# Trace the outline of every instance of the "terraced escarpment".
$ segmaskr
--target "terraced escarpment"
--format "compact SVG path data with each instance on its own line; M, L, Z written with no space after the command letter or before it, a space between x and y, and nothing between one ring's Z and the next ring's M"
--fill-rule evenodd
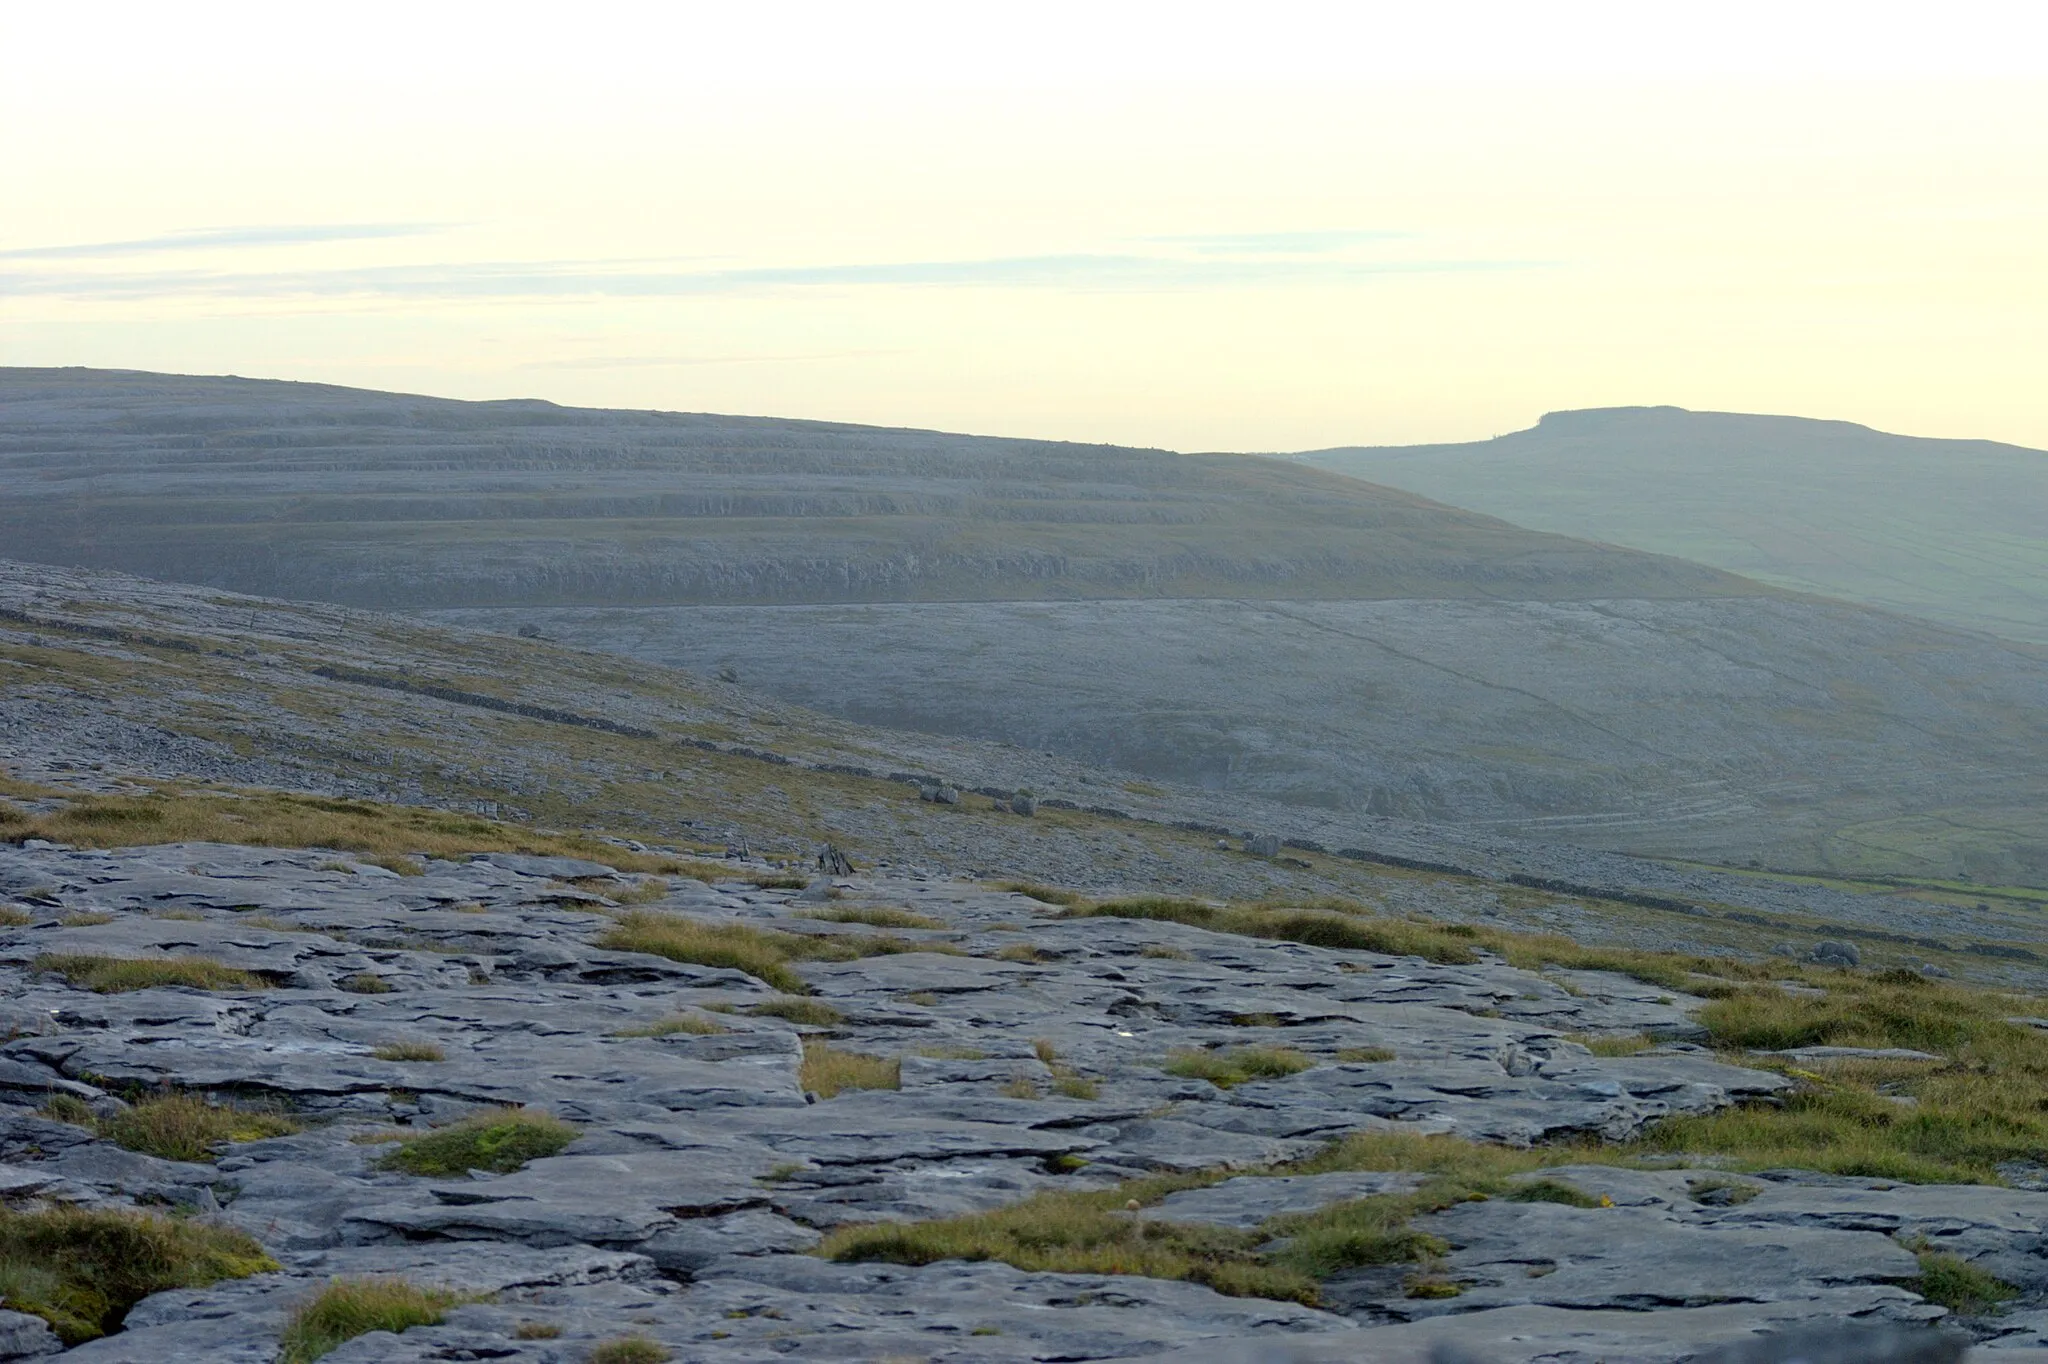
M1371 813L1598 848L1820 870L2028 880L2048 879L2047 670L2039 651L1856 607L1806 600L1679 560L1544 534L1283 461L702 415L590 411L533 403L463 403L306 385L86 371L0 372L0 534L11 554L289 596L403 609L734 674L749 686L856 720L1011 744L1133 774L1352 816Z
M27 795L55 801L50 838L94 844L144 828L130 792L139 780L196 792L191 837L254 839L252 819L291 839L325 816L317 806L254 797L250 787L398 801L438 811L720 849L731 843L807 860L821 843L834 842L864 863L926 873L1032 879L1114 894L1140 889L1299 904L1333 895L1395 912L1570 934L1584 942L1759 956L1771 950L1803 956L1824 940L1854 940L1870 966L1937 964L1961 976L2031 986L2044 977L2041 893L1986 883L1826 884L1651 861L1378 816L1305 809L1223 792L1152 782L1010 746L859 726L715 680L613 656L333 607L271 601L131 578L0 562L0 753ZM1036 814L1016 814L1014 796L1035 791ZM175 822L146 826L157 840L177 837ZM1251 835L1280 846L1259 854Z
M774 869L733 861L729 879L653 881L594 863L500 855L420 861L407 876L330 851L185 844L92 851L0 845L0 972L10 1039L0 1046L0 1179L12 1207L171 1208L254 1237L278 1269L143 1298L116 1332L73 1349L78 1361L273 1361L291 1313L335 1276L389 1275L459 1295L434 1324L355 1338L325 1357L336 1364L441 1359L580 1360L600 1342L640 1336L687 1360L1415 1360L1448 1343L1502 1364L1538 1358L1668 1360L1798 1322L1933 1322L1935 1281L2006 1282L2020 1298L1962 1324L2017 1364L2048 1328L2048 1192L1769 1171L1742 1176L1656 1148L1657 1124L1802 1089L1777 1057L1732 1064L1697 1045L1699 997L1607 973L1518 971L1482 951L1466 963L1265 942L1142 918L1064 918L1041 901L953 879L863 874L777 891L742 880ZM1237 1257L1236 1294L1180 1278L886 1253L887 1232L1066 1195L1077 1216L1090 1192L1136 1268L1162 1245ZM1551 1168L1415 1218L1404 1251L1301 1270L1288 1246L1428 1185L1428 1174L1340 1156L1427 1132L1497 1143L1616 1141L1558 1151ZM410 1174L391 1159L431 1128L513 1103L575 1124L569 1144L497 1173ZM168 1091L282 1116L298 1129L169 1161L100 1135ZM744 972L620 947L622 922L790 934L844 949L796 954L796 997ZM156 966L199 959L248 975L212 988L115 989L91 963L107 957ZM1627 1055L1596 1054L1587 1037L1640 1037ZM0 1316L9 1340L31 1341L35 1324Z

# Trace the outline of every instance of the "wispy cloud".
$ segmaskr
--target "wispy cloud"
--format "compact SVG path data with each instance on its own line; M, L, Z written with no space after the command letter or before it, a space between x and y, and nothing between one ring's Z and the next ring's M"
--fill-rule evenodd
M518 367L530 370L568 370L684 367L733 364L818 362L865 358L903 352L880 349L860 349L817 353L664 356L594 356L530 361Z
M0 259L61 259L114 258L131 255L228 249L239 247L303 244L420 236L443 230L446 223L391 223L381 224L270 225L195 229L129 240L54 245L0 250Z
M1147 239L1160 244L1176 245L1203 255L1313 255L1333 253L1352 246L1407 238L1410 234L1397 231L1342 229L1336 230L1272 232L1260 233L1161 237Z
M395 299L494 299L588 297L659 297L770 292L820 288L925 287L1052 288L1094 291L1167 291L1295 283L1332 283L1393 275L1513 271L1542 267L1547 262L1491 259L1362 259L1321 255L1237 257L1200 253L1190 256L1126 254L1063 254L940 261L854 263L711 270L637 262L630 269L613 262L441 264L304 271L242 272L18 271L0 274L0 294L85 297L108 299L181 296L242 297L379 297Z

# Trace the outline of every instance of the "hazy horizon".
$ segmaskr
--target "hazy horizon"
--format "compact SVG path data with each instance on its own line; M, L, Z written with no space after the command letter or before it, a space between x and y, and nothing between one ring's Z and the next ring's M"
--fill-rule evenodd
M1842 7L1717 9L1713 22L1594 4L1530 15L1499 5L1425 17L1377 7L1281 6L1252 26L1221 10L1035 8L1030 14L786 5L737 14L599 5L566 22L540 10L359 8L347 26L235 4L164 14L133 6L87 17L14 11L0 21L0 116L19 131L0 152L14 194L0 226L0 363L235 373L468 397L785 416L1192 449L1268 450L1485 439L1559 409L1652 404L1854 420L1887 431L2048 446L2048 396L2036 380L2048 284L2036 262L2048 229L2048 90L2039 79L2041 18L1980 5L1920 28Z

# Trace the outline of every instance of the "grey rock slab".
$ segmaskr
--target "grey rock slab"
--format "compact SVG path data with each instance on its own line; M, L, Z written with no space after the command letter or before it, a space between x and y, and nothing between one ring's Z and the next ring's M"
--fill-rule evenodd
M45 1321L38 1317L14 1311L0 1310L0 1360L9 1360L33 1358L57 1353L63 1349L63 1344Z
M1938 1054L1903 1048L1867 1048L1832 1046L1811 1046L1771 1051L1756 1051L1754 1055L1775 1056L1806 1063L1841 1060L1900 1061L1936 1062L1946 1059Z
M822 1239L817 1230L764 1210L748 1210L688 1220L659 1233L637 1248L662 1270L690 1273L724 1257L802 1252Z
M1012 963L932 953L908 953L864 958L851 962L801 962L797 970L813 988L830 997L866 993L928 992L942 994L1002 989L1044 969Z
M1890 1299L1882 1290L1834 1290L1800 1302L1737 1304L1655 1311L1581 1311L1542 1306L1519 1306L1436 1317L1405 1324L1367 1327L1351 1334L1281 1339L1261 1334L1205 1342L1200 1364L1481 1364L1621 1364L1679 1364L1715 1347L1757 1339L1761 1333L1809 1326L1818 1319L1857 1324L1883 1316ZM1133 1359L1132 1364L1185 1364L1185 1354L1161 1353Z
M801 1108L701 1114L699 1130L740 1134L784 1156L825 1165L857 1165L914 1160L954 1160L974 1157L1085 1154L1104 1144L1101 1139L1073 1132L938 1118L920 1114L911 1106L890 1104L871 1093L850 1095Z
M948 1262L921 1268L886 1265L838 1265L808 1257L766 1256L741 1263L721 1262L680 1300L694 1315L734 1331L731 1355L697 1347L706 1360L767 1358L740 1350L771 1347L776 1357L817 1360L909 1358L1067 1360L1113 1358L1202 1345L1218 1337L1258 1331L1267 1344L1317 1332L1355 1338L1355 1327L1345 1319L1290 1303L1227 1297L1191 1283L1127 1277L1026 1273L1002 1264Z
M474 861L527 877L567 880L618 876L617 869L605 864L584 859L497 852L479 855Z
M1092 1155L1092 1159L1144 1170L1185 1171L1220 1168L1231 1169L1270 1164L1306 1155L1318 1147L1319 1142L1232 1132L1171 1118L1144 1119L1118 1127L1108 1142Z
M1209 1187L1173 1193L1143 1213L1146 1218L1174 1222L1192 1222L1247 1230L1278 1214L1312 1212L1333 1204L1361 1198L1409 1192L1424 1183L1425 1176L1403 1172L1349 1172L1307 1176L1237 1177Z
M1865 1232L1748 1226L1686 1227L1656 1213L1620 1208L1583 1209L1550 1203L1494 1200L1464 1204L1414 1221L1415 1228L1449 1242L1443 1273L1464 1287L1459 1297L1441 1300L1397 1299L1380 1304L1391 1315L1413 1317L1527 1304L1583 1309L1638 1310L1809 1299L1826 1289L1899 1284L1917 1277L1920 1268L1914 1255L1886 1236ZM1901 1305L1918 1300L1900 1292Z
M766 1152L727 1149L645 1152L629 1155L557 1156L535 1161L520 1171L498 1177L429 1184L426 1197L362 1208L348 1218L355 1225L387 1228L409 1235L435 1235L458 1239L507 1239L541 1247L581 1243L630 1244L641 1242L683 1217L699 1217L768 1204L767 1194L755 1178L773 1168Z

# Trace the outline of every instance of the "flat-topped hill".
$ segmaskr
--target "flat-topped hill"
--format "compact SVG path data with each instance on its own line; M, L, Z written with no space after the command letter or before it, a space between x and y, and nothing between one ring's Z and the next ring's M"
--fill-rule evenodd
M1848 422L1650 407L1553 412L1531 429L1468 444L1344 448L1302 453L1300 461L1506 518L1529 527L1674 555L1774 583L2039 642L2048 641L2048 452L1988 441L1922 439L1889 434Z
M1692 597L1756 595L1759 586L1689 563L1560 538L1284 461L747 417L567 408L540 401L465 402L300 383L72 369L0 369L0 537L13 557L122 570L243 590L383 607L1061 599L1238 596L1281 599Z

